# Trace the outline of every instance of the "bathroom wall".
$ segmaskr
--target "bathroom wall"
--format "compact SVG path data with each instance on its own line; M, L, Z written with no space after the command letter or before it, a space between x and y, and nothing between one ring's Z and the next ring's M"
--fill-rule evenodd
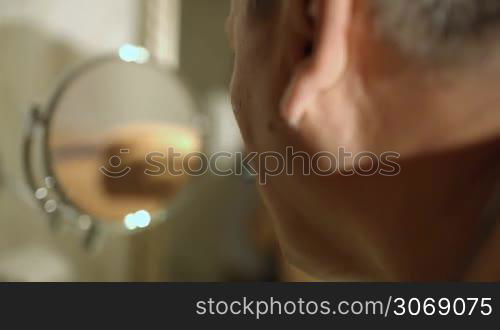
M0 0L0 160L1 175L0 198L0 279L41 281L95 280L102 281L127 279L128 260L128 240L110 237L99 254L88 254L81 247L81 236L73 233L52 233L43 214L29 203L31 197L23 184L20 147L26 115L32 105L45 99L63 73L71 66L94 55L111 50L134 38L136 33L137 5L134 0Z
M250 278L262 271L262 265L245 236L245 220L251 216L258 199L253 187L237 178L208 177L188 206L189 212L147 235L133 237L108 237L99 253L89 254L82 249L80 234L70 232L53 233L47 224L46 218L31 202L31 197L23 182L20 146L28 111L33 104L43 102L64 73L75 64L99 54L114 50L122 44L139 40L141 7L138 0L0 0L0 280L69 281L186 280L222 280L225 270L245 272ZM241 139L235 125L227 98L227 89L231 67L231 56L226 44L224 21L229 9L229 0L182 0L181 74L193 92L201 111L212 113L215 128L211 143L214 149L233 151L241 149Z

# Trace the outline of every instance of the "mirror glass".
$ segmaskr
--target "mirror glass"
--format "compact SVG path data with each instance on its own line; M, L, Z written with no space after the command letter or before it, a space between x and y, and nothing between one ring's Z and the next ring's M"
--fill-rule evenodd
M202 133L198 124L199 120L191 95L176 75L149 64L127 63L116 58L92 63L69 79L49 109L48 137L47 144L50 169L64 198L85 214L89 215L98 220L110 223L124 223L129 230L148 227L154 214L168 210L184 187L190 182L192 176L187 175L186 168L196 168L188 156L201 152L203 148Z

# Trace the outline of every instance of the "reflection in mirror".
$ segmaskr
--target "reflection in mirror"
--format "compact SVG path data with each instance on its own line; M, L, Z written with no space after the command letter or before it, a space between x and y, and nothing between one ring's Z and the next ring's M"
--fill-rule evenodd
M193 164L186 164L190 159L187 155L203 151L202 133L197 125L195 108L191 97L178 77L171 73L161 71L150 65L141 65L115 60L110 60L97 63L83 73L75 77L52 106L48 144L51 167L60 189L77 208L97 219L110 223L123 222L128 229L144 228L150 224L152 214L167 210L180 192L189 182L189 176L185 173L186 165L196 168Z

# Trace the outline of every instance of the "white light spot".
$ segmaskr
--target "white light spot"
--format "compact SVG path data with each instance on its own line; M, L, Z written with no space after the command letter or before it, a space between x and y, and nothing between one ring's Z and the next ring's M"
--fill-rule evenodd
M150 58L150 54L148 50L142 47L137 46L130 44L124 44L119 50L119 56L123 61L128 62L142 64L148 62Z
M133 217L134 219L134 215L133 214L129 214L125 217L124 222L125 226L128 230L132 231L136 229L137 229L137 225L136 227Z
M124 224L127 229L131 231L141 228L142 229L147 228L151 223L152 218L151 217L150 213L144 210L142 210L132 214L128 214L124 219Z
M58 206L56 201L52 200L50 200L45 203L44 208L47 213L54 213L57 209Z
M45 199L48 195L48 190L45 188L39 188L35 193L35 195L36 199L41 200Z
M135 214L135 220L139 228L147 228L151 223L151 217L150 213L144 210L141 210Z
M80 217L79 217L78 221L79 227L83 230L88 230L91 228L92 224L92 220L88 215L84 215Z

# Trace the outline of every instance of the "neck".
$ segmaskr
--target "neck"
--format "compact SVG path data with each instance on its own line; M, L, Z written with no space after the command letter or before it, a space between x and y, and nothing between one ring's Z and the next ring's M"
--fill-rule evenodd
M354 231L347 236L363 242L357 246L355 252L361 260L369 260L374 263L366 266L379 273L378 278L390 280L460 280L478 257L487 225L482 217L483 212L491 196L498 166L498 146L494 143L471 148L401 161L401 174L394 177L339 177L328 186L335 187L335 192L330 189L329 198L333 197L341 208L333 211L335 218L344 219Z
M498 177L498 154L496 144L492 143L436 156L430 156L402 164L403 174L401 184L411 189L404 198L404 202L395 215L393 225L399 232L394 232L394 239L399 240L402 247L406 249L405 260L401 259L394 265L395 273L403 273L405 278L419 280L429 280L442 279L461 280L466 273L472 272L476 269L486 272L485 266L493 256L493 250L483 244L500 244L499 237L489 237L491 229L491 220L483 217L494 190L494 184ZM396 252L388 250L388 254Z
M482 239L478 242L477 251L473 256L470 263L467 268L463 279L467 281L492 282L496 282L500 280L500 266L498 262L500 247L500 218L499 214L500 210L500 184L498 180L484 215L483 221L485 221L484 229Z

